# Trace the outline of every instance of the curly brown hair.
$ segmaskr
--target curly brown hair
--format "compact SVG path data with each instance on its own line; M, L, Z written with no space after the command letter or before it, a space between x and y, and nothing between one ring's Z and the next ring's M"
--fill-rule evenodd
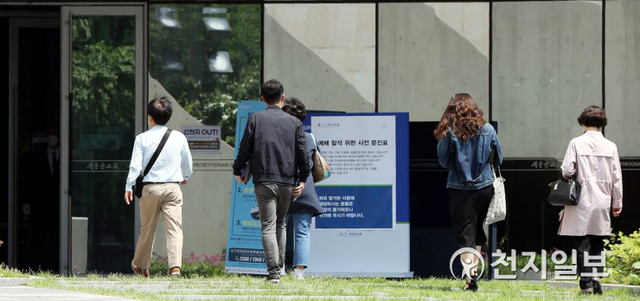
M435 138L438 140L450 130L454 132L457 137L463 140L474 136L479 133L479 130L486 122L483 116L484 114L469 94L465 93L458 93L451 98L444 112L440 122L434 133Z

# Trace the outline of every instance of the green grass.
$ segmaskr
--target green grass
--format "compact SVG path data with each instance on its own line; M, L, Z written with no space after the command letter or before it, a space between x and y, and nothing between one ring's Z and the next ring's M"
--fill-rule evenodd
M14 268L10 268L5 265L4 263L0 263L0 278L26 278L31 277L27 274L22 273L18 270Z
M32 280L28 285L38 287L80 291L90 293L144 300L195 300L186 297L196 295L205 300L211 300L206 296L213 295L219 299L251 298L253 300L278 300L285 296L299 300L333 300L337 299L350 300L354 299L361 300L530 300L564 300L587 299L624 300L637 300L639 296L627 289L607 290L603 296L587 296L577 295L579 288L556 288L541 282L509 281L479 281L479 292L466 292L461 290L463 282L450 279L419 279L389 280L378 278L356 278L346 279L327 277L314 278L310 277L303 281L294 280L291 276L285 276L279 284L266 283L262 277L229 275L212 277L175 278L165 277L156 277L148 279L126 275L110 275L106 277L91 275L84 277L64 277L48 274L41 274L39 279Z

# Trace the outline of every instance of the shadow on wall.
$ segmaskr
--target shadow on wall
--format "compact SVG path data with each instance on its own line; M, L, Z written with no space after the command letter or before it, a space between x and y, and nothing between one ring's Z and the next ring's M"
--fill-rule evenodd
M454 93L465 92L470 93L484 112L488 114L488 67L488 58L470 41L448 25L436 15L434 8L423 3L387 3L379 5L379 111L385 112L404 111L410 112L410 121L422 121L439 120L449 100ZM478 27L487 25L482 22Z
M492 97L493 119L498 121L501 130L499 135L504 155L509 158L564 158L569 141L583 132L576 119L587 105L602 105L602 29L602 7L599 2L575 1L530 1L526 2L498 2L493 5L492 77L493 92Z
M265 14L265 57L264 61L265 79L275 78L281 81L285 88L285 95L294 96L300 99L305 103L307 110L333 110L351 112L374 112L374 105L363 98L354 86L353 86L334 69L310 49L301 43L290 34L271 16Z
M233 175L231 166L234 158L234 149L224 141L220 141L220 154L192 154L194 166L194 171L186 186L181 186L184 195L183 217L184 244L183 249L183 256L187 257L192 252L197 254L218 255L226 249ZM180 131L182 126L199 126L203 124L188 113L164 88L159 82L149 76L149 97L160 96L166 96L172 101L173 115L167 125L171 129ZM154 256L166 257L166 237L164 227L161 219L156 232L156 239L153 250Z

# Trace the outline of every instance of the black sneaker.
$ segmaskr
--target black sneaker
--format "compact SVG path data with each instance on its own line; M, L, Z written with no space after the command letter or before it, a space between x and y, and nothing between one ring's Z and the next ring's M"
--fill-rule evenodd
M602 285L601 284L598 278L594 278L592 281L593 287L593 293L595 294L602 295L603 293Z
M478 290L477 279L477 275L475 275L471 277L470 278L463 288L464 291L470 291L474 292Z
M267 282L274 283L279 283L280 281L280 276L278 275L269 275L266 279Z

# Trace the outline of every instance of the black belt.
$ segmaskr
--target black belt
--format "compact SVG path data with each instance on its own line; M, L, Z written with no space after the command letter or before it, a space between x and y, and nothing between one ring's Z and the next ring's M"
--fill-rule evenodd
M177 184L180 182L143 182L143 185L154 184L168 184L173 183Z

